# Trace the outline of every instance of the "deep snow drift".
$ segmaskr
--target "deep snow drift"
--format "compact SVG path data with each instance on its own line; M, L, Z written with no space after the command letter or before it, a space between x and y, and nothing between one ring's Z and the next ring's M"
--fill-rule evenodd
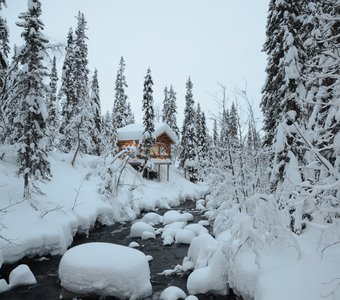
M170 167L170 180L158 182L150 181L142 178L140 174L128 165L124 169L117 192L110 197L99 193L101 181L100 173L107 167L104 163L102 158L86 155L77 157L75 166L71 167L72 154L67 154L56 152L49 155L53 177L51 181L40 185L43 195L35 195L29 200L22 201L23 189L23 179L16 176L17 169L16 158L14 148L0 149L6 153L0 163L0 221L2 225L0 232L1 237L0 242L0 262L14 262L26 256L34 256L52 254L63 254L71 243L76 232L88 233L97 220L103 224L111 224L117 221L125 221L135 219L141 210L152 210L157 208L170 208L170 206L176 206L186 199L199 198L208 192L206 186L194 184L184 179L181 173L174 168ZM166 178L165 171L161 167L161 178Z

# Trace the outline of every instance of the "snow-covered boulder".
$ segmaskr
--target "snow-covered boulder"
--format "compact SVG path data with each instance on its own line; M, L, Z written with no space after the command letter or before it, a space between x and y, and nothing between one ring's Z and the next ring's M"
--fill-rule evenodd
M153 212L149 212L144 215L141 220L142 221L151 225L156 225L162 223L163 217L158 214Z
M63 288L75 294L80 295L94 294L102 296L113 296L119 298L127 298L134 299L146 297L152 294L152 287L150 281L150 271L147 257L140 251L129 247L113 244L97 242L79 245L68 250L63 256L60 262L59 269L59 277Z
M154 234L155 236L155 229L150 225L146 223L141 221L138 221L133 224L132 225L130 229L130 237L142 237L143 233L145 232L149 232Z
M190 244L192 240L192 239L196 237L195 233L191 230L187 229L180 229L176 232L175 237L175 243L178 244L182 243L183 244Z
M18 286L35 285L37 282L35 277L27 265L23 264L20 264L22 265L18 265L15 269L13 269L9 276L9 283L8 283L3 279L0 280L0 293L2 293Z
M132 248L139 248L140 246L140 244L134 241L130 242L128 246Z
M173 286L169 286L162 292L159 299L162 300L170 300L185 299L186 297L186 296L185 292L181 289L177 287Z
M182 215L185 217L188 222L193 221L194 218L192 214L188 212L184 212Z
M176 222L186 222L188 217L187 215L182 214L178 211L174 210L170 210L166 212L163 217L163 224L165 225L170 224Z
M142 237L142 241L143 240L155 239L156 238L156 234L152 232L146 231L145 230L142 234L141 239Z
M226 257L219 246L213 254L211 258L210 258L206 267L196 268L189 276L187 282L187 288L190 294L204 294L209 293L220 295L227 295L229 291L229 287L227 282L228 278L227 271L227 266L228 262Z
M188 250L188 257L193 263L195 268L199 268L207 266L210 259L212 257L218 246L218 242L209 234L204 234L198 236L193 239Z
M185 225L184 229L190 230L194 232L196 236L204 234L207 234L208 232L208 230L200 224L190 224L186 226Z

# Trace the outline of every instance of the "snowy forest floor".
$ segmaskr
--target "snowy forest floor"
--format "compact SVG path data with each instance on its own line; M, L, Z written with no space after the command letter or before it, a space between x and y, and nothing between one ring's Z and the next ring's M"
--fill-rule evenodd
M71 166L72 155L56 152L48 154L53 176L52 181L39 185L44 194L34 196L29 200L22 201L23 189L23 180L16 175L18 167L16 162L14 150L11 147L0 149L5 154L0 163L0 235L1 263L14 263L25 257L34 257L63 254L72 243L76 234L87 234L97 222L103 225L112 225L116 222L132 221L143 211L152 211L158 208L168 209L179 205L188 199L201 199L212 189L205 185L192 183L184 179L182 174L174 168L170 168L170 181L157 182L145 180L133 169L128 166L123 172L117 193L112 197L108 197L98 192L102 181L101 175L107 167L102 158L84 155L78 158L74 167ZM219 265L223 267L226 278L231 288L245 299L267 300L306 299L312 300L329 299L340 299L339 277L340 263L340 248L337 224L316 225L311 223L303 233L298 236L281 228L276 209L268 210L270 197L256 195L246 201L241 209L227 206L222 203L216 204L216 199L212 196L207 197L206 216L214 220L213 230L216 241L212 241L214 247L215 266L214 259L207 260L205 277L217 273ZM161 178L166 178L165 170L162 170ZM223 257L218 254L223 253Z

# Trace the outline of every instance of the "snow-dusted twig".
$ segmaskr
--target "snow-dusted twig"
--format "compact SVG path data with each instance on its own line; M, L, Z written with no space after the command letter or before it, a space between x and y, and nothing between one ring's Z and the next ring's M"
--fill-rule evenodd
M329 285L337 281L339 282L335 285L335 287L330 290L327 294L323 295L320 296L323 298L327 298L333 295L332 299L337 299L335 295L335 291L340 287L340 278L335 278L330 281L325 283L321 283L324 285Z
M337 241L324 247L321 251L321 261L322 261L324 253L327 249L338 244L340 244L340 241Z
M87 174L82 180L77 190L76 191L76 196L73 203L72 209L73 211L78 204L78 199L82 186L84 181L88 178L89 174Z
M48 214L52 212L58 211L62 212L62 206L59 204L54 207L49 209L43 210L45 211L41 213L41 218L43 218Z

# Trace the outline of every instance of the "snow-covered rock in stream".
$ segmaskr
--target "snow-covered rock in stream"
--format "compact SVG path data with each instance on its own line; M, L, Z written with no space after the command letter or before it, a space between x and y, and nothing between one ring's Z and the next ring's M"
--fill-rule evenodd
M170 210L165 213L163 217L163 224L165 225L170 224L176 222L187 222L189 216L187 214L183 214L178 211L174 210Z
M192 230L186 229L180 229L176 232L175 237L175 243L178 244L182 243L183 244L190 244L193 238L197 236L195 234Z
M214 252L210 259L208 259L208 263L206 267L196 268L194 270L189 276L187 282L187 288L190 294L208 294L227 295L229 290L227 281L228 277L227 272L227 259L223 252L221 251L221 247L218 247Z
M16 268L12 270L9 276L9 283L8 283L3 279L0 280L0 293L2 293L19 286L23 286L32 285L36 284L37 282L35 277L27 265L23 264L21 264L16 267Z
M154 212L149 212L144 215L141 220L142 221L149 224L153 226L158 224L162 223L163 219L163 217L158 214Z
M59 269L59 277L61 281L61 285L69 292L79 295L95 294L101 296L113 296L119 298L127 298L134 299L146 297L152 294L152 287L150 281L150 271L147 257L141 251L131 248L114 244L96 242L79 245L68 250L63 256L60 262Z
M171 286L167 288L161 293L159 300L170 300L185 299L186 297L186 296L185 292L181 289L177 287L173 286Z
M148 232L154 234L155 236L155 229L150 225L146 223L141 221L138 221L133 224L132 225L130 231L130 237L142 237L142 236L144 232Z

